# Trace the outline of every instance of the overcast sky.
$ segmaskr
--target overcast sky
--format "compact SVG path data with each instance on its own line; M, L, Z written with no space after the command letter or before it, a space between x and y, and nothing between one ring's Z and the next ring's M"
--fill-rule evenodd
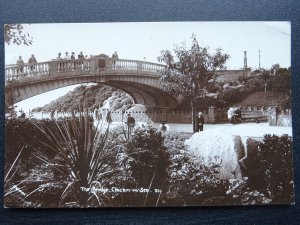
M291 30L289 22L156 22L146 23L90 23L46 24L36 24L24 25L25 32L28 32L33 38L33 44L29 46L5 45L5 64L12 64L16 63L18 56L22 56L25 63L32 53L35 55L38 62L46 61L57 57L57 53L71 52L73 51L77 54L81 51L86 55L106 54L111 56L114 51L118 52L119 58L123 59L144 60L151 62L156 62L161 50L166 49L172 50L177 45L186 42L187 46L190 46L192 33L194 33L200 45L210 48L212 52L217 48L222 48L223 52L227 53L231 56L226 65L228 69L238 69L243 67L244 55L243 51L247 51L248 59L248 66L254 69L258 68L259 63L258 50L261 49L261 66L266 69L270 68L273 64L279 63L281 67L289 67L291 60ZM36 103L36 106L40 105L39 100L30 99L25 105ZM66 87L65 92L62 89L56 92L60 95L71 89ZM56 96L52 91L51 96ZM54 99L48 97L49 101ZM43 98L41 96L34 99Z

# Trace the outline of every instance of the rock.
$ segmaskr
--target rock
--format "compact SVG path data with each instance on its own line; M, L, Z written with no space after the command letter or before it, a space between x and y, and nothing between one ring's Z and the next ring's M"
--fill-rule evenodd
M203 164L208 167L215 165L219 165L219 179L231 179L237 177L241 177L241 173L240 166L238 160L243 154L243 145L241 139L239 136L226 133L216 130L211 129L202 132L196 133L189 139L185 141L185 145L190 152L195 156L199 164Z
M256 138L241 136L235 134L229 133L223 130L209 129L202 132L195 133L191 138L185 141L185 145L188 151L196 157L197 163L209 167L215 164L219 165L220 174L217 176L221 179L227 179L227 180L238 177L246 176L250 178L255 176L257 168L256 162L257 152L257 148L262 138Z

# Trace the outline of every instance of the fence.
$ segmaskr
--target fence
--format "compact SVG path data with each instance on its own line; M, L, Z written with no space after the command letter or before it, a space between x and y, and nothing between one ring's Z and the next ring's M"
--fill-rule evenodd
M138 111L134 111L130 110L123 112L121 110L111 112L111 117L114 122L126 122L127 116L129 113L134 117L136 122L141 122L146 123L151 122L160 123L164 121L168 123L192 123L192 115L191 111L177 110L158 110ZM251 114L255 115L259 114L267 118L270 126L292 126L292 114L290 109L283 109L276 107L263 107L245 106L240 107L242 114L251 115ZM208 109L202 111L204 117L205 123L209 123L213 124L218 123L227 123L228 121L227 115L228 107L209 107ZM94 116L92 117L97 118L101 115L104 119L106 114L101 113L97 110L93 111L95 112L90 112L90 116ZM55 117L61 117L70 116L70 113L58 112ZM50 113L44 113L44 118L50 117Z

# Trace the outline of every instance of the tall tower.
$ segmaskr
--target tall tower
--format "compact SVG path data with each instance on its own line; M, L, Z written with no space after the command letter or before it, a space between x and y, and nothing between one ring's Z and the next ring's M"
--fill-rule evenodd
M244 68L247 68L247 51L244 51Z
M247 78L247 77L251 76L251 68L248 67L247 62L247 51L244 51L244 67L242 68L243 70L243 78Z
M260 49L258 50L259 56L259 68L258 68L260 71L261 67L261 63L260 56L261 50Z

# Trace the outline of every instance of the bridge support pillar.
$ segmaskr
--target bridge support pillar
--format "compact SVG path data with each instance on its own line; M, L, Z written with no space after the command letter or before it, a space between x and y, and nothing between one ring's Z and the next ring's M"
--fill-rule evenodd
M49 74L56 74L58 71L59 73L58 68L58 62L56 61L50 61L49 64Z

